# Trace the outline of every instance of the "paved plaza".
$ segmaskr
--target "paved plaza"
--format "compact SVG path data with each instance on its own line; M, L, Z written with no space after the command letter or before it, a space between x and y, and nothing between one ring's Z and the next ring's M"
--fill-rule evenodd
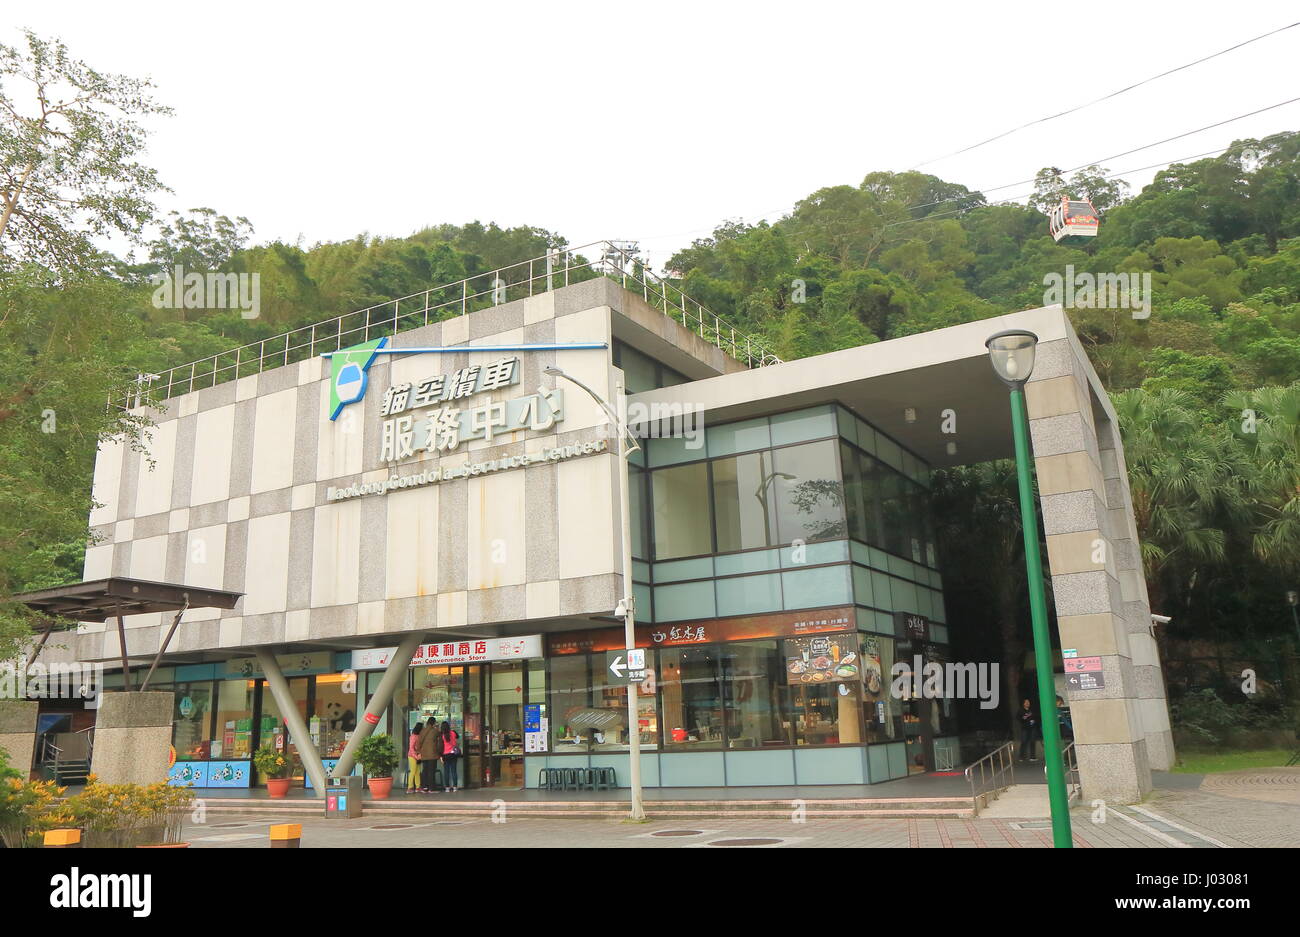
M801 818L793 801L789 817L700 818L653 818L654 803L647 804L651 822L635 824L613 818L510 817L511 805L505 802L495 818L480 816L446 819L373 815L349 820L286 814L283 818L266 809L250 815L215 813L204 823L187 825L184 837L196 848L269 848L269 825L279 822L302 823L302 848L372 846L387 848L467 847L656 848L796 848L819 847L912 848L1045 848L1051 846L1051 832L1045 809L1035 806L1046 790L1041 784L1015 787L978 818ZM1089 803L1072 809L1073 840L1078 848L1239 848L1300 845L1300 769L1275 768L1206 776L1159 774L1155 793L1139 806L1100 809ZM1018 804L1024 816L1004 815Z

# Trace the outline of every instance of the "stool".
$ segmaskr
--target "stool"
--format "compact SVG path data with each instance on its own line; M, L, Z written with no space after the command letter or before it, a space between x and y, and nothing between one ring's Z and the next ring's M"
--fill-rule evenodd
M611 767L601 767L595 769L594 789L599 790L617 789L615 769Z

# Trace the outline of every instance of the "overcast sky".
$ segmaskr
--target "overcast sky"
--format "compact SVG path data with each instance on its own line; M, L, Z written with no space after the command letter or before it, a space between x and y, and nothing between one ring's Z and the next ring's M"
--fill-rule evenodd
M148 158L175 192L161 199L163 209L205 206L252 220L256 240L341 240L362 233L399 237L436 222L530 224L559 232L573 245L606 238L640 239L655 266L726 218L774 218L820 186L857 183L871 170L902 170L1300 19L1295 2L897 3L617 3L391 2L65 2L46 0L9 11L0 41L16 43L22 26L62 38L75 55L102 69L151 78L176 115L153 122ZM923 169L978 190L1030 178L1043 165L1081 165L1300 95L1298 27L1069 116ZM1119 172L1222 148L1235 139L1300 128L1300 102L1104 163ZM1012 187L989 197L1020 195L1029 187ZM1128 176L1138 189L1154 171Z

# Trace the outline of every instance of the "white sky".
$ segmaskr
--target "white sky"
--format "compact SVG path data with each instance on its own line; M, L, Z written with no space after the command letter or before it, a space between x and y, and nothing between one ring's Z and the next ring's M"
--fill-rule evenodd
M431 223L478 221L549 228L576 245L605 238L640 239L655 266L724 219L772 217L822 185L858 184L870 170L902 170L1036 118L1070 107L1299 19L1295 2L910 3L691 3L319 2L45 2L10 11L0 41L16 44L21 26L64 39L74 55L101 69L150 78L177 115L154 122L148 158L175 192L159 201L163 209L205 206L253 221L256 240L342 240L362 232L399 237ZM1075 114L923 169L977 189L1030 178L1041 166L1073 167L1300 95L1298 27ZM1224 147L1234 139L1300 128L1300 102L1106 163L1110 170L1128 170ZM1155 174L1151 170L1129 177L1135 191Z

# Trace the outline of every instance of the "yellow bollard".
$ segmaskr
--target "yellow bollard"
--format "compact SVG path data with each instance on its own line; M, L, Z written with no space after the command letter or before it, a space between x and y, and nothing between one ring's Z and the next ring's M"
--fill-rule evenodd
M301 832L301 824L295 823L270 825L271 848L300 848Z
M43 846L47 848L81 848L81 831L77 829L55 829L46 831L44 835Z

